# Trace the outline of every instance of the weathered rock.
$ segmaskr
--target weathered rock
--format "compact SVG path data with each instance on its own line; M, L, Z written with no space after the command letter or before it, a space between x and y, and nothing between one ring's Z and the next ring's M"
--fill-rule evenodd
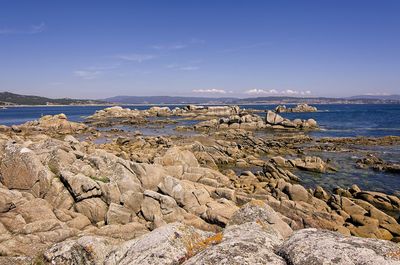
M19 129L26 131L45 131L48 133L64 134L68 134L80 132L83 132L89 129L86 125L80 123L68 121L67 116L64 114L53 115L47 115L40 118L39 120L26 122L26 123L19 126L18 125Z
M64 171L60 173L60 178L72 195L76 201L81 201L81 200L93 197L98 197L102 195L101 190L99 185L95 181L90 178L83 175L84 174L79 174L75 175L68 171Z
M327 171L327 164L321 158L314 156L307 156L303 158L304 159L298 158L290 161L292 164L300 169L304 170L317 172L324 173Z
M345 265L356 264L400 264L400 260L399 256L400 250L399 246L391 242L372 239L363 239L355 237L346 237L334 232L323 230L311 229L300 230L294 233L289 240L285 241L279 249L279 254L290 264L296 265L305 264L341 264Z
M266 118L266 122L269 124L276 125L281 124L284 120L284 118L283 118L279 115L272 111L267 111Z
M298 184L291 185L288 183L283 190L287 195L288 193L289 198L294 201L302 201L306 202L309 201L310 197L310 195L304 187Z
M295 107L291 108L288 108L284 105L279 105L275 108L275 112L279 113L286 112L316 112L317 110L317 108L309 105L305 103L306 104L299 104Z
M277 264L283 265L286 264L285 260L274 253L274 249L282 242L281 236L267 225L264 226L255 222L247 222L240 225L232 225L226 228L223 233L222 238L218 240L215 245L210 246L184 263L185 265L200 264L205 264L209 265L216 264Z
M384 193L368 191L362 191L354 194L354 197L368 202L373 205L377 208L386 211L400 211L400 200L398 197L391 195L384 194Z
M247 222L256 222L262 225L268 225L278 233L284 238L288 238L292 233L293 231L288 224L284 222L278 214L269 206L262 201L257 201L253 200L243 206L237 211L234 213L229 221L228 226L233 225L240 225Z
M199 167L198 161L197 160L193 153L187 150L181 150L177 147L173 147L169 149L168 150L164 156L157 161L160 164L164 166L177 166L182 165L192 167Z
M107 208L107 204L99 198L89 198L84 200L83 200L76 203L74 207L75 207L76 211L86 216L87 217L94 223L105 221L106 214L108 209Z
M118 264L122 265L127 264L136 264L140 265L151 264L177 264L185 260L188 254L195 245L205 240L210 234L179 223L172 223L159 228L158 228L143 236L134 240L126 242L117 249L108 254L104 263L105 265Z
M327 201L330 199L330 195L320 186L317 186L315 190L313 195L317 198L322 200L326 202Z
M87 265L98 265L102 264L107 255L112 249L116 241L108 238L96 237L89 236L85 236L75 240L65 241L54 245L43 254L45 260L51 264L64 264Z
M137 213L140 211L142 202L144 198L144 196L142 192L128 191L121 196L121 203L126 207L130 209L134 212Z
M57 219L52 210L52 207L48 202L43 199L37 198L36 198L23 203L14 210L22 216L26 223L29 223L37 221L53 219Z
M110 203L108 211L106 215L106 224L126 224L130 222L131 220L131 215L132 217L131 211L123 206L114 203Z
M207 220L212 223L224 225L228 223L233 214L238 210L238 207L232 202L225 199L218 199L220 200L210 202L206 204L208 208L206 213L207 215Z
M317 128L318 126L317 122L314 119L302 120L297 119L292 121L284 118L278 114L272 111L268 110L266 116L265 120L267 124L268 125L275 129L308 129Z
M388 162L372 154L370 154L365 157L356 161L357 166L360 168L372 168L373 170L380 171L384 171L394 173L399 173L400 171L400 164L396 163Z
M0 168L0 179L1 183L10 189L14 189L27 190L31 189L41 178L46 178L49 173L42 164L39 159L32 150L17 144L10 143L5 146L5 152L2 157Z
M74 202L74 200L70 193L60 180L60 179L56 177L51 180L51 185L49 189L43 198L47 201L55 208L60 209L69 209L73 206Z

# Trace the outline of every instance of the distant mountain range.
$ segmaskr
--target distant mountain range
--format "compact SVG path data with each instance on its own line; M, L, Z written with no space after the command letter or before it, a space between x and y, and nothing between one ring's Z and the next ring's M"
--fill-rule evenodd
M137 104L162 105L185 104L296 104L300 103L317 104L343 104L347 103L362 104L366 104L391 103L400 104L400 95L386 95L382 96L368 95L363 95L344 98L312 97L300 98L302 97L284 97L280 96L247 98L220 97L190 97L168 96L118 96L99 100L83 99L72 99L68 98L54 99L44 97L29 95L21 95L9 92L0 92L0 105L105 105L118 104L122 105Z
M357 96L345 98L312 97L296 97L278 96L264 97L242 98L224 97L220 98L206 97L186 97L164 96L119 96L103 99L105 101L117 104L295 104L299 103L320 104L335 104L333 103L342 104L347 103L362 104L371 103L369 104L388 103L400 103L400 95L384 96L373 96L368 95L364 96Z
M352 99L370 99L387 100L400 100L400 95L359 95L350 97L348 98Z
M201 97L189 97L167 96L118 96L114 97L108 98L102 100L109 102L121 104L203 104L222 103L226 103L235 102L238 98L223 98Z
M7 92L0 92L0 105L77 105L100 104L105 104L106 102L98 100L76 99L65 98L57 99L53 99L44 97L29 95L21 95L13 93Z

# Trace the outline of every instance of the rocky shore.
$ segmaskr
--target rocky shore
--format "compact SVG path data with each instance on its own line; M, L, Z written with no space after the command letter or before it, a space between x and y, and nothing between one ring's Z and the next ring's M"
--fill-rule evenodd
M274 112L267 112L265 118L234 106L208 107L188 106L174 109L155 107L145 110L135 110L113 107L96 112L83 123L69 121L65 115L45 116L38 120L11 127L1 126L0 138L0 264L400 264L400 198L396 195L360 189L357 185L327 190L320 186L306 188L301 184L302 172L321 174L340 171L333 162L314 155L314 151L332 143L342 151L361 139L313 139L306 134L307 130L318 128L314 120L286 120ZM150 122L177 122L183 120L201 121L192 128L197 133L192 135L144 136L140 132L111 130L114 125L123 124L140 128ZM255 130L278 131L289 127L297 133L289 135L272 134L268 137L256 136ZM358 166L376 164L390 166L385 160L359 160ZM380 141L394 143L400 140L393 138L362 140L368 143ZM105 136L110 140L100 143L95 140ZM109 125L109 131L97 129Z

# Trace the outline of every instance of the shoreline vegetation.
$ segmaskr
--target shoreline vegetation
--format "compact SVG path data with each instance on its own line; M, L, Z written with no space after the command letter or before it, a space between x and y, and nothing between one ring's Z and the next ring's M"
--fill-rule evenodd
M177 105L173 108L145 104L150 108L141 110L112 106L97 111L82 122L72 122L65 114L49 115L18 125L0 127L0 264L101 264L220 264L223 260L227 264L276 264L394 264L400 264L400 187L392 194L365 189L357 185L338 186L331 190L320 186L306 187L302 182L302 175L312 173L317 177L338 174L350 168L371 172L386 172L398 178L400 174L400 164L369 153L367 146L400 147L400 136L370 137L334 137L314 139L308 133L319 129L318 119L286 119L277 112L317 112L317 108L304 104L289 109L284 106L266 111L264 117L256 115L254 110L243 109L236 105L222 104ZM335 160L322 158L323 153L356 155L359 159L355 162L347 161L346 168ZM150 127L161 128L173 124L176 134L147 136L140 131ZM181 121L192 122L182 125Z

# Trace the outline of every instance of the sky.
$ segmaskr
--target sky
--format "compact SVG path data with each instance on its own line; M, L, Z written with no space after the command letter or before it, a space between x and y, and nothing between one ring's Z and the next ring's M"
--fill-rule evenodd
M244 97L285 95L292 96L320 96L339 97L363 94L400 94L400 0L284 0L268 1L220 0L100 1L45 1L0 0L0 91L44 96L100 99L119 95L142 96L166 95L175 96Z

